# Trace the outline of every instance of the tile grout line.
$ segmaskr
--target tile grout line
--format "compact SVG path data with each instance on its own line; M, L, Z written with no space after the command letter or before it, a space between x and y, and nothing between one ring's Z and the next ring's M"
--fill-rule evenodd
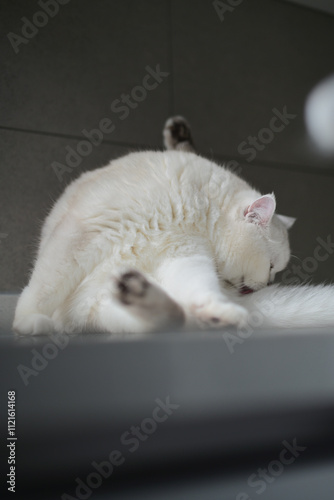
M255 163L252 162L247 164L243 158L235 156L231 156L223 155L219 153L213 153L213 157L214 157L224 162L227 162L233 160L237 161L240 165L245 167L246 169L253 166L263 168L272 168L276 170L287 171L292 171L300 173L308 173L334 177L334 167L329 167L323 166L319 167L315 167L311 165L306 165L290 163L280 163L270 160L259 160Z
M11 131L16 132L33 134L59 138L73 140L82 140L85 138L81 135L69 134L65 134L56 132L52 132L36 130L34 130L14 127L0 126L0 130ZM100 143L102 144L113 145L117 146L126 147L141 148L148 149L152 149L152 146L147 144L126 142L122 141L104 140Z
M314 167L310 165L302 165L287 163L278 165L277 163L270 160L266 161L260 160L253 165L263 168L273 168L276 170L293 171L301 173L309 173L333 177L334 175L334 168L330 167ZM11 127L3 126L0 125L0 130L11 131L15 132L32 134L71 140L82 140L84 136L78 135L72 135L53 132L42 131ZM131 148L145 150L162 150L159 147L141 143L133 143L120 141L104 140L100 144L105 145L117 146L125 148ZM234 156L228 156L213 152L213 162L215 158L223 162L234 160L247 167L242 158ZM203 153L199 154L206 157ZM250 168L253 164L249 164Z

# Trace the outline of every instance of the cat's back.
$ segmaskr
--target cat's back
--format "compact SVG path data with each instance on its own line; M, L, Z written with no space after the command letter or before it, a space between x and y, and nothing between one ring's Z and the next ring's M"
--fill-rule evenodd
M80 226L105 226L106 222L113 220L117 225L127 220L136 222L138 226L142 225L148 220L155 220L153 225L166 228L171 224L175 225L188 223L193 224L200 218L201 224L205 224L205 217L211 203L210 198L217 200L226 191L233 191L246 183L227 170L208 160L190 152L169 151L159 152L150 151L132 153L111 161L109 165L83 174L69 185L54 207L46 221L43 229L42 240L53 232L56 227L66 219Z
M67 206L67 210L79 210L83 213L91 208L104 205L117 208L128 207L133 204L137 205L141 202L148 201L152 203L174 195L181 195L193 187L198 189L208 181L217 170L223 170L212 162L192 153L186 152L171 151L159 152L150 151L144 152L132 153L112 161L109 165L83 174L68 187L62 197Z

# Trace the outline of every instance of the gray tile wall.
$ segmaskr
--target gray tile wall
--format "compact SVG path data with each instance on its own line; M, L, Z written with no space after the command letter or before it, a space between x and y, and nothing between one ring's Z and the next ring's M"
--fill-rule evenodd
M307 266L307 258L312 257L319 237L325 240L332 232L334 175L333 162L321 158L308 142L303 121L303 108L306 95L319 80L333 72L334 50L334 17L284 2L272 0L245 0L225 14L222 22L211 1L199 0L124 0L120 2L109 0L62 0L57 13L48 16L36 14L42 10L37 1L3 0L0 5L1 34L0 41L0 140L1 144L0 189L0 250L1 254L0 291L17 291L26 283L36 247L41 224L52 203L69 181L85 170L95 168L132 149L161 148L161 129L166 117L173 113L184 114L190 120L199 152L220 161L234 159L241 165L243 176L264 192L275 191L280 212L299 218L291 232L293 263ZM103 119L111 119L115 130L104 133L102 144L94 147L78 166L59 180L52 167L53 161L64 162L67 147L76 148L84 130L96 128ZM289 114L296 115L281 132L277 132L251 162L239 144L268 126L275 109L282 111L285 105ZM120 110L122 94L129 94L158 65L162 73L155 86L152 75L148 80L152 88L143 93L137 89L138 101ZM334 275L334 256L328 253L328 258L305 273L316 281L331 280ZM36 29L25 20L46 24Z

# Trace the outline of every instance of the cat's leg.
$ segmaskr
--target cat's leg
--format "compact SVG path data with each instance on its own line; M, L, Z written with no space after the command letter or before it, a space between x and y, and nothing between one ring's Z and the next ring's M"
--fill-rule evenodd
M183 310L161 287L147 280L144 275L135 270L130 270L120 275L116 280L116 288L115 297L131 314L146 323L151 328L170 326L182 326L184 322L185 318Z
M176 116L168 119L165 124L163 131L163 136L164 144L167 150L175 150L184 151L195 152L194 144L192 138L190 127L186 119L181 116Z
M79 265L81 248L85 242L84 237L80 231L80 226L73 217L69 216L60 223L43 248L37 260L28 285L24 289L18 301L14 317L13 330L20 334L37 334L50 333L53 329L52 315L59 305L63 303L68 295L84 277L85 270ZM91 258L92 266L95 262Z
M54 315L55 329L60 332L75 333L85 330L91 331L95 330L113 333L142 333L160 329L166 327L179 327L183 325L185 318L182 308L173 300L167 294L160 286L150 281L142 274L136 270L129 270L110 276L106 279L103 269L93 273L85 282Z
M47 334L53 332L53 322L50 315L44 313L39 307L39 289L38 284L35 282L27 285L22 292L20 296L16 307L13 324L13 331L22 335L34 335Z
M210 326L219 327L230 324L239 326L243 326L247 321L248 314L245 308L238 305L231 301L221 288L213 260L210 256L198 254L199 255L183 256L170 258L165 260L158 270L157 275L158 281L174 300L181 304L187 314L187 318L194 318L201 324Z

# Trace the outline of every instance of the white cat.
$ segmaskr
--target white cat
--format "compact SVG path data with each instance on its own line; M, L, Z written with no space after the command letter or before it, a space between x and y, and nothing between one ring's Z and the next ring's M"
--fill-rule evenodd
M165 144L170 151L134 153L111 162L108 166L84 174L67 187L45 221L36 262L29 283L20 296L15 315L13 329L20 334L40 334L54 331L72 333L88 330L115 332L138 332L151 331L167 325L199 324L209 326L246 325L251 313L272 296L271 307L262 312L264 326L294 326L334 324L334 293L332 288L288 287L266 286L272 282L276 273L286 268L290 255L287 230L293 222L292 218L275 215L275 198L273 194L262 195L231 172L195 154L188 124L182 117L176 117L167 121L164 131ZM330 311L326 312L329 299Z

